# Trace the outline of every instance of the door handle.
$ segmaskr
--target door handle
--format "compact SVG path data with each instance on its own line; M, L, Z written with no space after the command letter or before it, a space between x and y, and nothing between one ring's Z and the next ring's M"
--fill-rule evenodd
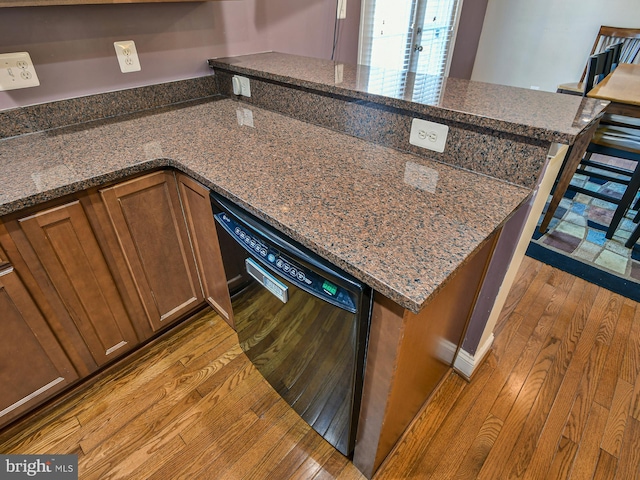
M247 273L253 277L257 282L263 286L284 303L287 303L289 298L288 287L260 266L251 258L245 258L245 265Z

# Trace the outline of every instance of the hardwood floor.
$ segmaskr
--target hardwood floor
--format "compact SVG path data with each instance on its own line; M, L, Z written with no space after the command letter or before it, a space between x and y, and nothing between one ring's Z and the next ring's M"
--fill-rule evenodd
M494 347L469 384L452 372L376 475L375 479L591 479L639 479L640 472L640 305L526 257L497 326ZM141 357L29 424L0 433L0 453L78 453L81 479L199 479L212 478L289 479L363 479L357 470L301 420L264 381L240 349L232 331L222 319L211 312L190 322L169 338L149 348Z

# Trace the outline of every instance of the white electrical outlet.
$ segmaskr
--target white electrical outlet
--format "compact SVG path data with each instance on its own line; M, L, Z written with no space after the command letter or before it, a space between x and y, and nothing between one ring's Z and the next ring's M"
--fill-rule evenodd
M438 152L444 152L446 141L448 133L448 126L446 125L436 123L414 118L412 122L410 137L410 144Z
M114 42L114 46L119 64L122 73L127 73L140 71L141 67L134 41L132 39L127 41L120 41Z
M10 90L31 87L35 87L40 85L33 63L28 52L18 52L16 53L0 54L0 91Z
M347 0L338 0L337 17L337 19L346 19L347 15Z
M247 97L251 97L250 82L249 78L236 75L232 76L232 82L233 92L235 95L239 95Z

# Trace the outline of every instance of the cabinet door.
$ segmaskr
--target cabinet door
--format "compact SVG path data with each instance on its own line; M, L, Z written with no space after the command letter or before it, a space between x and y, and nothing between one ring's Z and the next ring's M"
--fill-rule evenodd
M77 378L78 376L41 314L12 267L4 263L4 267L0 266L0 328L3 332L0 336L0 426L7 423L17 416L61 390Z
M178 185L186 222L206 301L220 314L222 315L230 326L234 327L231 305L228 288L214 221L208 189L185 175L176 174Z
M90 351L97 365L101 365L134 347L139 343L112 276L82 207L77 200L68 204L41 212L18 220L20 226L45 271L49 281ZM45 293L51 289L43 285ZM33 272L38 266L30 266ZM54 303L56 299L50 298L50 302Z
M154 331L163 327L202 304L204 299L181 208L175 178L172 172L160 171L99 191L108 212L147 315L147 320Z

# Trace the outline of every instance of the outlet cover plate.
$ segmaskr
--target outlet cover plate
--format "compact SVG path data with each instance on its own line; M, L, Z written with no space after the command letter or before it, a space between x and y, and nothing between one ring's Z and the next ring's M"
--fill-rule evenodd
M239 95L247 97L251 97L250 82L249 78L241 76L235 75L232 78L232 82L233 92L235 95Z
M414 118L412 121L410 137L410 144L441 153L444 152L449 126Z
M28 52L17 52L15 53L0 54L0 91L18 89L31 87L35 87L40 85L33 63Z
M119 64L122 73L127 73L140 71L141 67L134 41L132 39L127 41L120 41L114 42L114 46Z

